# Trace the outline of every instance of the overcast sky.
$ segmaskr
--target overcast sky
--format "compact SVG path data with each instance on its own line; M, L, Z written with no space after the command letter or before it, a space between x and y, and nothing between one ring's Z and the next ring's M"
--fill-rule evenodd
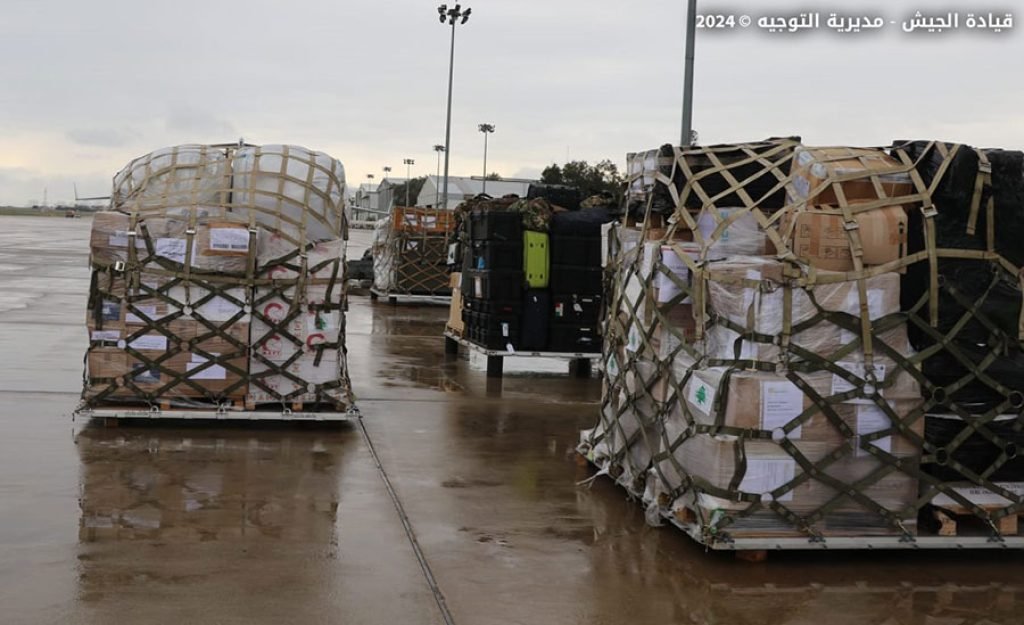
M443 143L449 28L438 24L435 2L424 0L177 0L170 2L103 0L3 0L0 15L0 205L39 202L46 186L51 203L71 200L74 181L82 194L106 195L113 174L134 157L163 146L192 142L224 142L243 137L251 143L295 143L324 151L342 160L353 187L388 164L404 177L403 158L414 158L413 176L435 172L434 143ZM855 1L705 2L700 12L791 15L807 9L877 15L899 22L879 34L819 32L767 35L754 27L718 33L698 31L694 123L703 144L797 134L812 144L882 145L898 138L937 138L990 146L1024 148L1024 12L1013 29L1000 34L959 31L939 34L901 32L899 23L915 12L1006 10L1009 3L890 1L869 5ZM452 175L481 174L482 142L477 123L492 122L488 169L507 177L534 176L551 161L612 159L622 167L625 153L679 140L685 0L469 0L473 17L456 31Z

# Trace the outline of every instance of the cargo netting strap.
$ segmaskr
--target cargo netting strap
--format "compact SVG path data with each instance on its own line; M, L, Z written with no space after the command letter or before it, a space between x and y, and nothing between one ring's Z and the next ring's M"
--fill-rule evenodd
M253 405L247 393L263 391L285 408L317 398L312 403L345 409L354 403L344 359L345 271L343 253L347 230L343 205L344 175L339 162L323 154L286 146L180 146L138 158L115 177L110 218L123 215L126 231L100 232L100 249L94 245L89 301L92 332L84 381L83 406L94 407L117 403L191 408ZM339 319L338 339L311 344L293 331L294 323L311 317L318 326L327 314ZM289 368L306 354L313 354L312 365L317 368L329 351L337 362L338 372L312 384ZM89 357L124 354L124 367L111 366L108 377L90 376ZM286 360L267 358L259 349L272 337L292 346L295 352ZM281 318L264 315L260 304L280 299L288 310ZM263 238L283 250L268 261L257 256ZM307 257L325 241L328 257L310 266ZM271 376L291 383L295 390L282 392L266 383ZM230 242L213 245L215 229L231 228ZM307 290L313 286L324 296L309 302ZM267 330L259 336L252 323L259 321ZM250 363L260 363L262 372L250 372ZM282 268L294 277L274 277ZM116 247L112 240L123 237L123 243ZM109 234L109 248L102 239Z
M1024 439L1024 394L1000 373L1008 359L1023 366L1024 309L1020 303L1024 274L998 247L992 165L985 151L936 142L879 149L813 148L818 181L801 188L797 172L807 157L797 140L778 140L753 144L658 150L629 156L627 212L610 234L601 419L585 434L579 449L632 493L665 512L696 523L708 540L731 540L734 535L793 535L821 541L832 535L890 534L914 541L921 512L944 509L980 520L998 540L1001 520L1024 512L1023 498L1003 483ZM726 424L729 390L741 376L790 383L803 399L802 409L770 429ZM980 250L943 245L936 227L954 160L974 151L978 165L963 230L981 239ZM794 245L799 217L808 213L833 217L841 224L849 261L848 268L826 271L805 262ZM883 262L865 261L865 218L894 206L912 217L922 245ZM792 477L775 479L762 493L740 488L767 444L793 464ZM732 448L730 475L717 480L701 473L687 445L698 443ZM875 314L880 280L894 281L921 280L915 302L896 300L895 309ZM946 275L960 262L990 268L991 280L967 293ZM691 406L700 371L717 371L709 413L699 415ZM733 251L728 237L744 224L755 224L761 251ZM941 445L925 428L926 417L946 414L954 432ZM999 495L1006 503L978 505L964 494L964 485ZM824 450L800 439L800 429L825 428ZM967 452L984 443L990 451L986 466L977 466ZM997 294L1008 294L1019 308L999 314ZM840 336L827 351L807 347L822 336ZM758 257L747 272L737 271L736 256ZM878 421L868 431L858 429L862 409ZM726 314L722 297L746 297ZM821 491L800 504L801 491ZM983 213L986 228L978 235L978 219Z
M448 247L457 240L454 214L451 210L395 206L387 222L385 235L373 248L374 264L383 267L380 271L375 270L375 289L387 294L410 295L451 295L448 266Z

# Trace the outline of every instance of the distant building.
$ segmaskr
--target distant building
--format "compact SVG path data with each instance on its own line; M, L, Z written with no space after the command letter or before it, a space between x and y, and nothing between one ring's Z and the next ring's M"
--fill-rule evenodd
M484 192L484 181L482 177L464 177L448 176L448 197L447 208L454 209L463 201ZM486 194L496 198L511 194L526 197L530 184L538 181L521 179L486 180ZM416 206L434 207L440 205L443 199L443 177L428 176L416 200Z
M395 203L395 187L400 186L405 183L405 179L397 178L387 178L378 183L361 183L351 202L350 213L352 221L374 221L387 214Z

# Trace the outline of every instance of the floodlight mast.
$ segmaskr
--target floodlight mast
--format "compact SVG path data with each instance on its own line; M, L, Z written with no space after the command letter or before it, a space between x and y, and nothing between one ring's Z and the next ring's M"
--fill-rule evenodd
M451 36L447 104L446 127L445 135L443 195L442 204L444 208L448 208L448 192L449 172L451 116L453 77L455 32L455 24L465 24L468 20L472 10L467 7L463 12L460 4L456 4L453 8L449 9L445 3L438 7L439 22L443 24L447 21L451 28Z

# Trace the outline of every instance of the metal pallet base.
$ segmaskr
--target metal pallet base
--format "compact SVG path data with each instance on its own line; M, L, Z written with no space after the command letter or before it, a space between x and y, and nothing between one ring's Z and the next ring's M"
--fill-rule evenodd
M796 550L811 551L866 550L953 550L976 549L1001 550L1024 549L1024 536L918 536L910 539L899 536L879 536L803 538L729 538L725 540L708 540L697 523L684 523L667 511L663 511L662 516L665 522L681 530L696 542L709 550L738 552L751 551L791 551ZM636 500L647 503L642 495L616 482L616 486L622 487ZM581 453L591 465L598 469L602 468L590 457Z
M411 304L450 306L451 299L451 295L434 295L412 294L384 291L371 287L369 290L372 299L387 299L389 303L394 304L400 303Z
M563 359L570 361L570 372L579 377L589 377L592 367L592 363L601 359L601 354L588 352L577 353L567 352L510 351L489 349L468 340L447 326L444 333L446 353L452 355L457 354L460 345L465 347L469 350L487 356L487 377L501 377L503 373L503 358L528 357L533 357Z
M223 421L283 421L343 422L359 418L359 411L354 408L344 412L293 411L289 409L273 410L263 410L191 409L176 409L162 410L158 408L114 408L88 408L75 411L74 417L86 419L134 419L143 420L176 419Z

